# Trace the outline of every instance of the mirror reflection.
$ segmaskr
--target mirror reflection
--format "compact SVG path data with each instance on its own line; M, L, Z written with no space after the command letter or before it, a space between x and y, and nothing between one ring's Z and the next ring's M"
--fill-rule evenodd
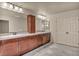
M29 14L33 14L27 10L24 9L20 7L14 5L10 3L6 3L8 4L4 3L2 5L2 1L0 4L0 36L5 35L15 35L21 33L28 33L27 30L27 15ZM41 32L48 31L50 26L49 25L49 21L48 21L44 19L44 20L41 18L36 17L36 25L35 23L36 28L36 32ZM35 16L37 16L36 14ZM17 9L19 10L16 10Z

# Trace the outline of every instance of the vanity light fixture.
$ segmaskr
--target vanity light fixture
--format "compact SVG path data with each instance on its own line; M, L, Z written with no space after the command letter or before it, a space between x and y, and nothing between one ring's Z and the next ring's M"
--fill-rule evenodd
M18 11L23 12L23 9L21 8L18 9L20 10Z
M47 18L44 16L41 17L45 20Z
M38 18L42 19L42 16L41 15L37 15Z
M4 3L1 4L2 9L3 8L7 8L8 6L8 4L4 2Z
M19 13L23 13L23 9L22 8L10 3L5 2L1 3L1 6L0 7L3 8L14 11Z
M12 9L13 9L13 5L11 4L9 4L9 8Z
M16 6L14 6L14 10L17 11L20 9Z
M46 16L41 15L37 15L37 17L43 20L47 19L46 18Z

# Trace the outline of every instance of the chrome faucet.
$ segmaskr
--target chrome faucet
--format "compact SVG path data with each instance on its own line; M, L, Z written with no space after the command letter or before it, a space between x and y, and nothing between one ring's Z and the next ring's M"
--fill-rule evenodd
M17 33L18 32L13 32L13 35L16 35Z

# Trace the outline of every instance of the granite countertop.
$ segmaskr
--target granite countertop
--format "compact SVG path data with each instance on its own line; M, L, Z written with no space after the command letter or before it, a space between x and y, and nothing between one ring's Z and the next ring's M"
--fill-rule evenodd
M28 36L36 35L40 34L51 33L49 32L37 32L35 33L28 33L20 34L12 35L0 36L0 40L6 40L16 38Z

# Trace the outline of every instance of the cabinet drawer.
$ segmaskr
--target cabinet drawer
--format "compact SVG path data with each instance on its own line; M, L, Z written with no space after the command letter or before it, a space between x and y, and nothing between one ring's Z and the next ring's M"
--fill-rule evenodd
M6 40L2 41L2 55L7 56L19 55L18 54L18 41L16 39L12 39L10 40Z

